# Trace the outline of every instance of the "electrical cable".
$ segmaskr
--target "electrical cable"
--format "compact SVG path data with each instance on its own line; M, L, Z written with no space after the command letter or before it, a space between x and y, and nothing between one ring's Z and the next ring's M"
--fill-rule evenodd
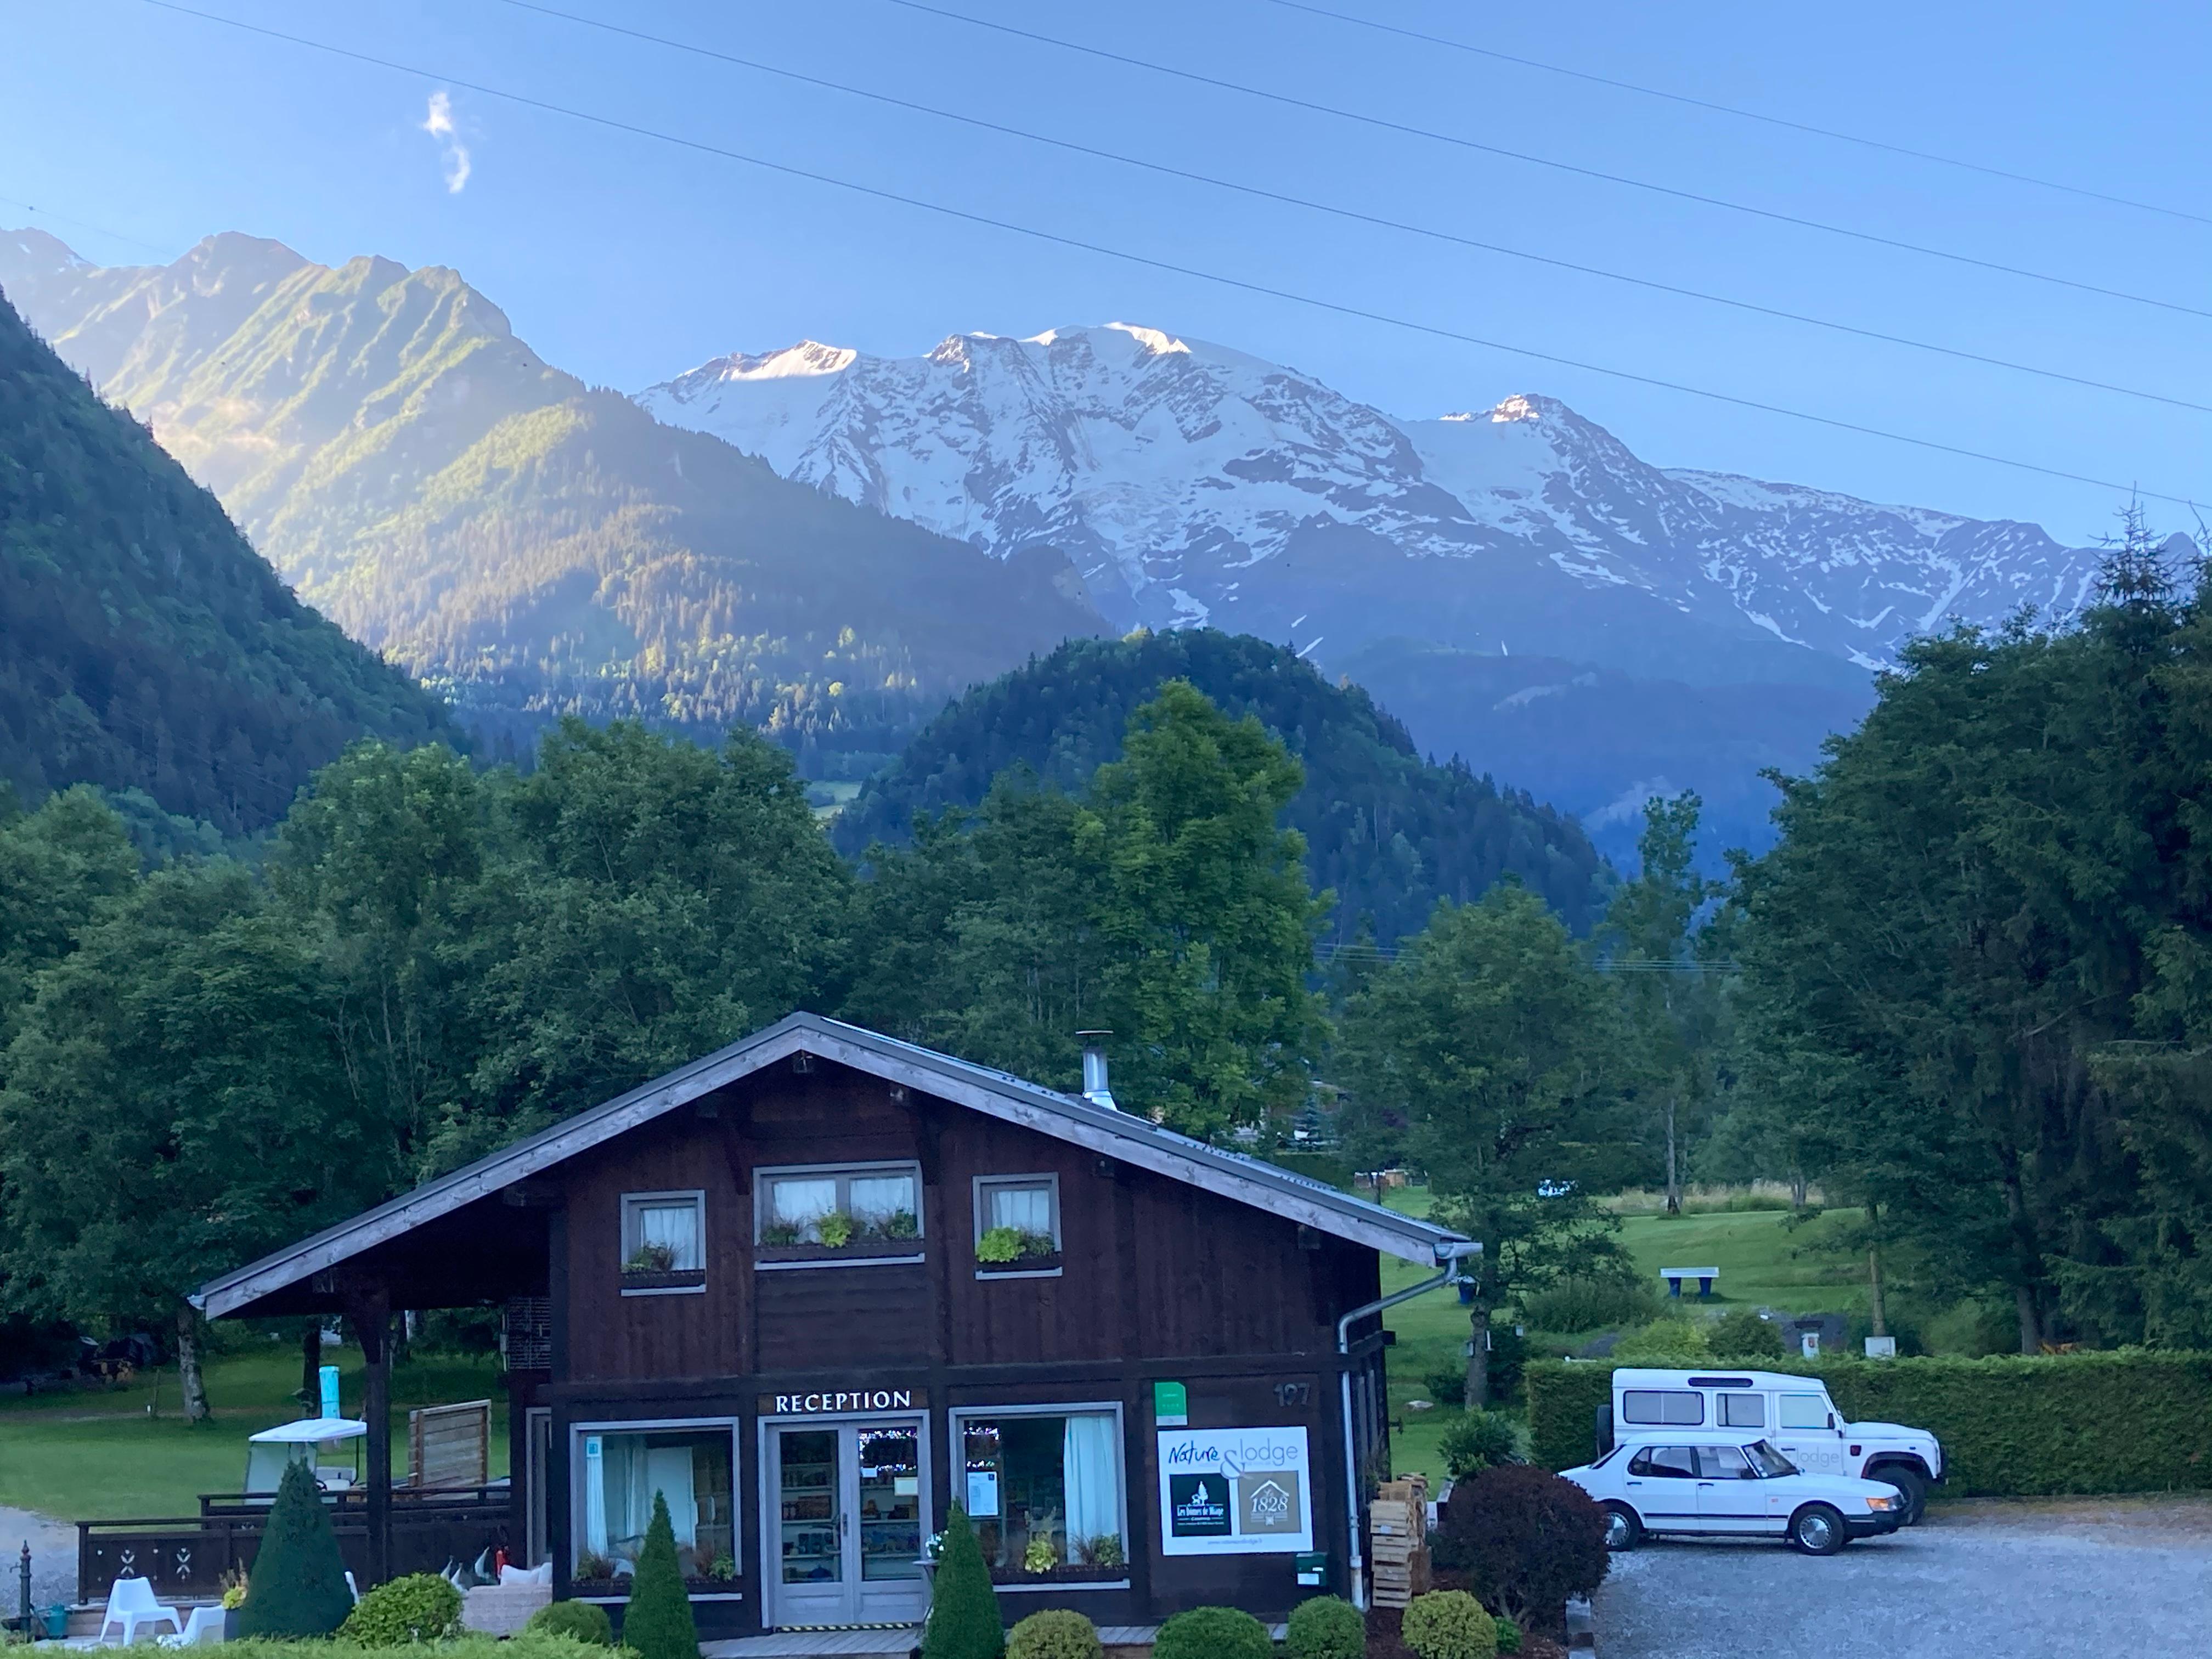
M2212 216L2129 198L2009 169L1892 143L1528 58L1297 0L1267 0L1268 3L1346 24L1522 67L1918 161L1948 167L2148 213L2212 226Z
M2198 504L2192 497L2147 489L2033 463L1565 356L1130 252L749 154L382 57L202 10L173 0L138 0L143 5L475 93L481 95L772 172L1067 248L1340 315L1759 412L2123 494L2192 507Z
M2211 415L2212 405L1743 300L1553 257L1154 161L878 92L527 0L497 0L519 9L839 94L1193 183L1366 224L1658 292L2017 373Z
M884 0L885 3L1133 68L1379 129L1856 240L2082 292L2210 319L2212 311L1912 242L1494 145L1162 64L952 10L919 0Z
M41 208L33 203L0 195L0 203L64 224L71 225L121 242L161 253L167 251L154 243L88 222Z

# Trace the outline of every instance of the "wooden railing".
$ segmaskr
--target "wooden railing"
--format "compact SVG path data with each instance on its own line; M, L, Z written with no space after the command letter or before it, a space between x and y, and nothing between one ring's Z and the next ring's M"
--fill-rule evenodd
M78 1522L78 1595L82 1601L103 1602L117 1577L144 1577L163 1599L214 1599L225 1573L234 1567L249 1571L266 1523L269 1501L223 1494L203 1496L198 1517L82 1521ZM488 1547L515 1548L514 1494L506 1487L486 1486L445 1492L394 1491L391 1520L391 1571L393 1575L444 1570L450 1563L473 1564ZM349 1492L325 1496L341 1555L363 1590L369 1587L366 1493Z

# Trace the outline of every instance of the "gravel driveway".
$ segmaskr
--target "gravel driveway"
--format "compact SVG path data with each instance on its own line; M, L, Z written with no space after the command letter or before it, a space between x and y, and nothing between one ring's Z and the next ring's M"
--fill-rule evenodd
M1650 1540L1614 1563L1595 1601L1601 1659L1767 1659L1780 1654L1868 1655L1887 1659L1955 1659L1963 1655L2002 1656L2004 1659L2069 1659L2087 1651L2161 1659L2208 1651L2204 1614L2212 1589L2212 1498L2159 1498L1938 1502L1919 1528L1854 1544L1832 1559L1805 1558L1777 1543Z
M20 1597L19 1568L21 1547L27 1541L33 1555L33 1595L34 1607L43 1607L55 1602L72 1602L76 1600L76 1533L74 1527L33 1512L0 1506L0 1613L14 1616Z

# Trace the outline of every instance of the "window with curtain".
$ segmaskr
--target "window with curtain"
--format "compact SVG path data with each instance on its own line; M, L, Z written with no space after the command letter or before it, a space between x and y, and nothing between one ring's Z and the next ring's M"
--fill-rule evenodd
M702 1192L629 1194L623 1199L623 1265L626 1272L697 1273L704 1269Z
M1123 1530L1123 1454L1119 1413L1110 1409L1001 1411L957 1414L956 1440L961 1449L963 1472L957 1495L968 1509L994 1574L1001 1577L1040 1576L1071 1568L1091 1569L1100 1577L1120 1577L1127 1562Z
M1024 1262L1057 1256L1061 1248L1057 1177L1048 1176L981 1177L975 1182L975 1231L979 1265L988 1269L1019 1269Z
M732 1431L723 1425L695 1429L580 1431L574 1478L581 1511L573 1572L577 1578L593 1581L626 1577L634 1572L658 1492L668 1504L680 1568L687 1578L718 1579L734 1576L737 1570Z
M759 1174L756 1206L757 1243L773 1245L817 1244L836 1247L874 1242L904 1243L921 1237L919 1170L912 1164L898 1164L763 1171Z

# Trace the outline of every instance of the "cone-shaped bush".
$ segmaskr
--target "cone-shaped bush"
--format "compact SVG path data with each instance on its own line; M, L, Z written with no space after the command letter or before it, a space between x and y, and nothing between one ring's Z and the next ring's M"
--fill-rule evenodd
M621 1634L622 1644L647 1659L698 1659L698 1638L693 1614L678 1560L670 1513L664 1495L656 1491L652 1516L636 1565Z
M271 1508L250 1575L246 1598L238 1610L240 1636L289 1638L325 1637L337 1631L352 1611L353 1601L344 1577L345 1569L328 1516L307 1465L296 1462L288 1465Z
M988 1569L963 1506L952 1504L943 1540L929 1618L922 1649L922 1659L1002 1659L1005 1653L1004 1627Z

